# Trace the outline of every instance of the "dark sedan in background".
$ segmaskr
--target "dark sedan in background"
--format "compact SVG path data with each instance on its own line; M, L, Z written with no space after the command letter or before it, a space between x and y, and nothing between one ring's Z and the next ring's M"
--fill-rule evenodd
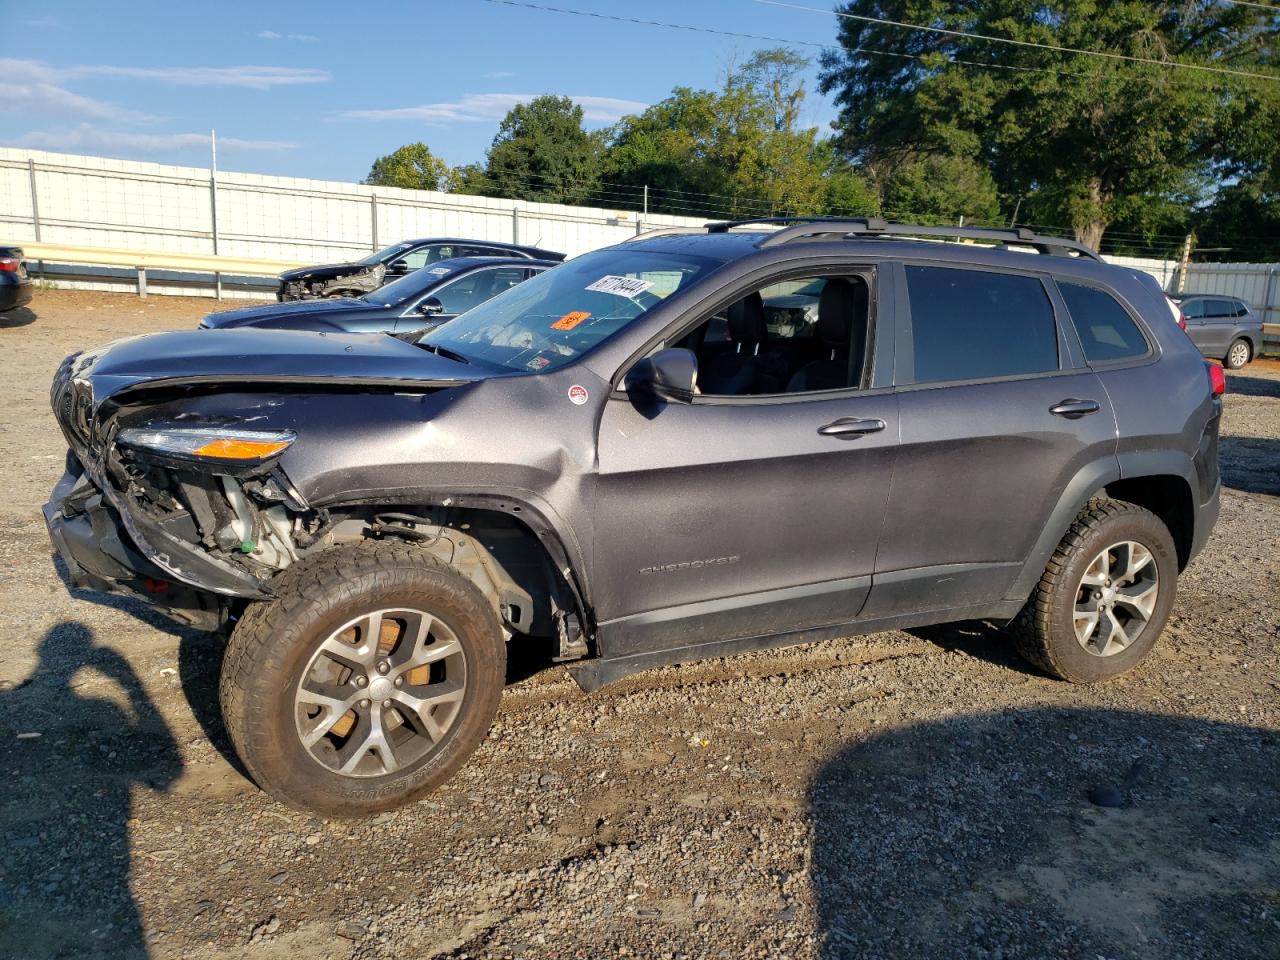
M464 257L511 257L559 262L565 259L564 254L521 245L490 241L474 241L449 238L428 238L404 241L375 252L358 261L301 268L280 274L277 300L284 301L348 296L352 297L371 292L385 284L443 260Z
M34 289L34 283L27 271L22 248L0 245L0 312L12 310L25 305L31 301Z
M210 314L200 323L202 328L254 327L291 330L401 333L438 324L452 318L531 277L557 265L555 261L512 257L484 257L441 260L426 268L419 269L361 297L299 301L264 305Z
M1169 297L1180 308L1185 319L1187 333L1205 357L1220 360L1230 369L1240 369L1256 357L1263 344L1263 322L1247 302L1239 298L1220 294L1176 293Z

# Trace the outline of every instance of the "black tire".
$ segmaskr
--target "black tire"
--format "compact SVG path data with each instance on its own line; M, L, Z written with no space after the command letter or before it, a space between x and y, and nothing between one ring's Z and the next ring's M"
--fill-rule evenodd
M1133 668L1155 646L1175 599L1178 564L1175 546L1166 525L1151 512L1127 502L1095 498L1081 511L1051 558L1042 577L1021 612L1006 628L1021 656L1053 677L1076 683L1091 683L1111 679ZM1143 545L1153 556L1160 584L1154 608L1141 633L1129 646L1105 658L1089 651L1076 638L1073 616L1082 579L1091 562L1110 545L1129 540Z
M1253 347L1246 338L1237 338L1230 346L1223 360L1223 365L1229 369L1238 370L1247 365L1253 358ZM1245 349L1242 358L1237 355L1234 359L1232 354L1240 354L1236 347L1241 346Z
M471 582L419 547L383 542L336 547L291 567L277 579L275 599L250 605L230 638L221 672L220 695L224 720L235 749L256 784L281 802L303 811L334 817L364 816L398 807L425 795L454 774L485 738L497 709L505 679L506 649L501 627L491 605ZM349 777L326 767L304 747L295 722L294 692L321 644L340 626L368 611L412 605L446 624L461 645L466 661L465 693L453 722L439 742L419 761L381 776Z

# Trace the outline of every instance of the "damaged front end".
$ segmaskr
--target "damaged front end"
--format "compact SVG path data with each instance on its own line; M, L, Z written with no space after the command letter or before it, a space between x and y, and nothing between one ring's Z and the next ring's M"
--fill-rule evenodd
M294 439L287 431L257 431L223 427L193 429L180 422L146 422L144 426L130 426L128 417L110 416L100 423L87 380L75 377L77 357L66 360L53 385L53 406L70 447L65 472L44 512L50 535L74 587L135 596L169 608L176 617L206 629L216 628L244 601L271 596L270 578L297 559L299 547L311 545L325 523L323 512L308 510L278 466L277 457Z
M298 488L310 478L314 496L316 470L357 458L369 420L379 424L384 444L416 442L441 396L474 375L465 365L395 339L231 330L215 336L178 332L116 342L93 355L74 355L61 364L51 390L52 407L69 447L65 473L44 510L49 533L71 586L143 599L202 629L217 629L252 602L271 598L276 577L299 561L338 543L390 539L412 542L475 582L509 630L554 635L575 603L571 593L547 589L550 560L527 563L537 539L510 514L461 507L449 495L398 502L369 494L370 478L361 481L348 469L340 473L366 494L335 502L334 491L315 504Z
M277 298L280 302L341 296L357 296L377 290L384 284L387 270L385 265L379 263L370 265L351 264L348 269L328 268L319 268L311 272L296 272L282 276Z

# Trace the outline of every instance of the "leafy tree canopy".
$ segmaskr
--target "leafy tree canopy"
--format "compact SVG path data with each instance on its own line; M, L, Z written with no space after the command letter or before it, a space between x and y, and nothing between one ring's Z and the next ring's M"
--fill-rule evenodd
M601 137L587 133L582 127L583 109L566 97L540 96L528 103L515 105L506 115L489 150L485 179L488 183L487 193L531 201L575 204L584 202L592 194L598 177Z
M425 143L417 142L400 147L391 154L377 158L364 182L369 185L427 190L438 190L445 186L450 173L448 164L433 155Z
M1280 84L916 30L841 17L837 48L822 57L821 90L835 94L839 145L848 156L867 165L921 152L971 158L989 167L1009 207L1022 198L1040 196L1040 206L1066 217L1080 239L1097 246L1110 223L1158 218L1159 207L1173 197L1196 196L1232 177L1247 177L1270 164L1280 148L1276 105ZM1214 0L1180 3L1079 0L849 0L838 12L1132 57L1267 72L1280 17L1275 10Z

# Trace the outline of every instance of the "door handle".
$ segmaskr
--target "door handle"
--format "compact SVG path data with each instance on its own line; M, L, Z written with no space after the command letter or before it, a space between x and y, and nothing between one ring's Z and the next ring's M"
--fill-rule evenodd
M1100 405L1097 401L1068 398L1049 408L1051 414L1069 419L1077 419L1100 411Z
M820 435L834 437L838 439L847 440L855 439L859 436L883 430L886 426L885 422L880 419L841 418L817 429Z

